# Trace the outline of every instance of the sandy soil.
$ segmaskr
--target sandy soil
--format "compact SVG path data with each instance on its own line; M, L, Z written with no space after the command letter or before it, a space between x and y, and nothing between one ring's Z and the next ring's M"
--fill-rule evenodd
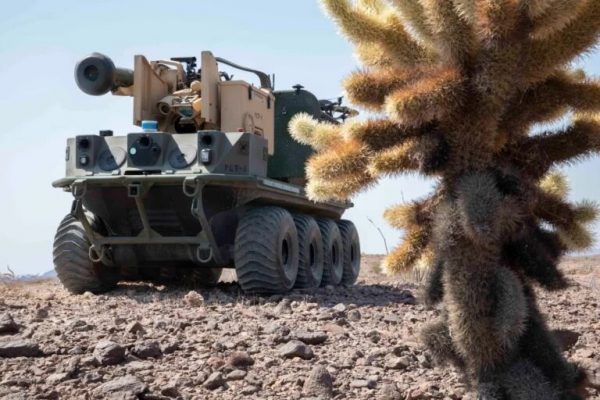
M377 266L380 257L364 255L362 272L357 285L351 288L324 288L314 292L295 291L288 295L265 297L243 295L235 283L222 283L216 288L195 290L140 284L122 284L117 290L106 295L68 295L56 281L0 284L0 399L244 399L290 399L311 398L360 399L459 399L464 397L465 389L455 371L434 366L416 338L422 325L439 315L439 310L428 310L418 302L419 287L382 275ZM573 285L561 293L539 292L539 300L552 328L562 331L568 357L584 366L593 379L600 382L600 256L565 259L563 266ZM600 400L600 394L592 390L590 398Z

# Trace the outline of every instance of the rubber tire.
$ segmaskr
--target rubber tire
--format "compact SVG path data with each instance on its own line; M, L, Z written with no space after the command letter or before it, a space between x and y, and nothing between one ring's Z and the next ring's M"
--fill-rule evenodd
M343 267L343 274L341 284L348 286L353 285L356 281L360 272L361 261L360 242L357 230L355 226L351 221L345 220L338 220L337 224L341 234L343 250L342 249Z
M322 236L318 224L314 218L306 215L293 215L294 220L298 234L299 248L299 256L298 273L294 288L318 288L322 280L324 264L324 255L322 241Z
M321 232L322 238L324 258L324 264L323 275L321 283L322 287L329 285L340 285L343 275L343 265L342 252L343 250L341 234L337 225L333 220L327 219L316 219Z
M219 281L222 272L222 268L211 268L198 267L190 269L187 273L186 282L189 278L189 282L194 285L203 286L215 286Z
M70 292L74 294L80 294L85 292L102 293L115 288L120 277L113 269L102 264L92 262L89 258L89 249L91 245L83 226L76 218L69 214L63 219L58 228L54 239L53 258L55 270L62 285Z
M249 210L242 218L237 228L235 241L234 260L238 282L245 293L283 293L292 289L296 280L298 270L299 248L296 226L290 213L286 209L275 207L266 207Z

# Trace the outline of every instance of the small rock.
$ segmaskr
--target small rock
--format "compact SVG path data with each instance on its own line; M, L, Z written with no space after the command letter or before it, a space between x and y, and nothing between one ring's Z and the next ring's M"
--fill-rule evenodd
M355 388L367 388L372 389L376 387L376 381L375 381L371 379L366 380L362 379L357 379L359 380L354 380L350 383L350 387Z
M241 389L240 393L243 395L248 396L256 393L260 390L259 387L252 385L248 385Z
M71 322L70 322L67 326L69 330L77 332L83 332L92 330L94 327L86 322L82 320L75 320Z
M211 356L206 362L206 364L212 368L214 370L221 369L226 363L223 359L217 356Z
M188 292L184 297L184 302L188 305L192 307L199 307L203 306L204 302L204 299L202 295L197 292L192 290L193 291Z
M147 391L147 386L135 376L127 375L109 381L97 387L94 391L95 397L106 398L126 398L124 399L133 398L137 398L137 396L142 394Z
M417 361L418 359L419 365L423 368L424 368L428 369L432 367L431 364L430 360L426 356L422 354L417 356Z
M424 399L428 397L427 396L425 392L422 389L418 388L414 388L416 389L412 389L406 398L410 400ZM473 399L472 397L470 400Z
M44 355L37 344L27 340L19 339L14 340L0 341L0 357L10 358L17 357L36 357Z
M133 354L143 359L150 358L158 358L162 356L162 352L159 343L155 341L149 341L145 342L136 344L133 350Z
M84 350L80 347L78 346L72 347L74 348L69 349L67 353L70 355L79 355L84 354Z
M175 398L180 396L179 390L178 390L176 386L170 385L167 386L161 389L161 394L168 397Z
M98 342L94 349L93 355L99 363L103 365L114 365L118 364L124 360L125 353L125 349L117 343L107 340L103 340Z
M19 327L10 314L6 313L0 316L0 334L13 334L18 333L19 329Z
M327 310L324 310L317 315L317 320L320 321L329 321L334 319L334 317L333 313Z
M247 372L242 370L235 370L231 372L224 378L228 381L233 381L240 380L244 379L247 374Z
M234 367L247 367L253 365L255 361L254 360L248 353L244 352L234 352L229 356L228 360L228 364Z
M340 368L345 369L351 369L353 368L355 364L355 360L350 357L347 357L343 359L340 365Z
M157 330L163 330L167 329L168 325L166 321L162 320L158 321L155 321L153 324L153 328Z
M102 381L102 375L101 375L96 371L92 371L92 372L85 374L85 376L83 378L83 382L86 383L96 383Z
M302 392L305 395L329 398L333 393L333 380L327 369L320 365L313 368L310 373L304 384Z
M325 332L315 332L299 331L295 331L291 336L298 340L302 341L306 344L314 345L318 345L323 343L327 340L328 336Z
M577 356L584 359L589 358L594 358L592 357L596 354L595 353L593 349L586 348L584 349L579 349L576 353Z
M0 392L1 397L2 395L2 400L28 400L29 398L28 394L24 392L14 392L6 394L4 392Z
M125 369L130 373L152 369L152 364L146 361L131 361L126 365Z
M210 320L208 320L206 324L206 329L209 330L216 330L218 327L218 323L216 320L212 319Z
M47 379L46 378L46 383L50 385L55 385L68 379L69 378L68 373L63 372L61 373L56 373L49 375Z
M166 344L161 349L163 354L171 354L178 350L179 350L179 344L176 342L170 342Z
M343 313L346 311L347 307L343 303L339 303L332 307L332 310L337 313Z
M399 357L404 355L406 353L410 352L410 347L405 345L401 345L393 348L392 351L393 354Z
M125 329L125 333L135 335L139 332L143 334L144 332L145 334L145 330L139 321L134 321L129 323Z
M276 315L287 314L292 312L291 303L291 301L287 298L283 298L279 303L276 307L275 306L274 312Z
M35 321L41 321L48 317L49 315L47 308L40 308L36 310L36 312L34 318ZM0 324L1 326L1 322Z
M350 310L347 315L348 320L355 322L359 321L361 318L361 313L358 311L360 310L353 309L355 310Z
M393 384L383 384L379 393L377 397L378 400L400 400L403 398L402 397L400 393Z
M385 365L387 369L402 370L408 368L409 364L408 359L405 357L393 357L389 359L388 359Z
M397 315L393 314L386 314L383 319L384 322L392 324L398 324L401 320Z
M203 384L204 387L210 390L214 390L222 386L225 382L221 373L219 372L213 372Z
M367 337L374 343L379 343L379 342L381 339L381 335L377 330L373 330L367 333Z
M82 357L81 361L81 365L87 368L93 368L97 367L101 365L96 358L96 357L92 355L93 356L88 356Z
M278 333L281 328L281 325L275 322L271 322L271 323L266 324L263 329L265 333L270 334L274 334Z
M274 359L269 357L265 357L262 363L262 367L265 368L270 368L275 366L279 364L278 363L277 360Z
M280 356L286 358L290 358L299 357L306 360L313 358L314 354L311 348L302 342L297 340L292 340L287 343L281 346L278 351Z
M70 359L69 359L67 363L61 368L61 372L63 372L67 374L67 378L72 378L76 376L79 372L80 365L81 363L81 357L74 357Z

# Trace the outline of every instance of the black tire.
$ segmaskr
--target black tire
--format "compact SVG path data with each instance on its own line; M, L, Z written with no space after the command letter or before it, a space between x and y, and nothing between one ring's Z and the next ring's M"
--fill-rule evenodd
M324 258L322 240L322 236L316 220L312 217L304 215L294 215L294 220L298 234L299 250L299 254L298 273L295 285L296 288L316 288L320 286L323 274Z
M348 286L353 285L356 281L360 272L361 259L360 242L357 230L355 226L351 221L345 220L339 220L337 224L341 234L342 242L343 274L341 283Z
M341 235L338 226L333 220L327 219L316 219L321 232L322 238L324 258L324 266L321 286L332 285L340 285L343 275L343 264L342 253L343 251Z
M118 275L113 269L102 264L92 262L89 258L89 249L91 244L81 223L71 215L67 215L62 221L58 228L54 241L53 254L54 265L59 279L64 287L73 294L80 294L88 291L94 293L102 293L115 288L119 279Z
M234 256L237 277L242 290L247 293L281 293L289 291L293 287L296 280L298 269L299 249L297 231L291 214L284 209L276 207L265 207L251 210L243 216L238 226L236 234Z
M189 270L189 271L186 275L186 279L189 279L189 283L195 286L215 286L218 282L220 278L222 272L222 268L207 268L197 267Z

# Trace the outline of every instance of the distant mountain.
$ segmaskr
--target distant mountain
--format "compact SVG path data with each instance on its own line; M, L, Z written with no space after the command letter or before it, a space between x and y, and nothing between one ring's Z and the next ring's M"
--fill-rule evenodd
M32 281L42 279L55 279L57 276L55 270L50 270L46 272L38 275L26 274L28 275L18 275L15 280L22 281Z
M57 276L56 270L52 269L40 275L40 277L47 278L56 278Z

